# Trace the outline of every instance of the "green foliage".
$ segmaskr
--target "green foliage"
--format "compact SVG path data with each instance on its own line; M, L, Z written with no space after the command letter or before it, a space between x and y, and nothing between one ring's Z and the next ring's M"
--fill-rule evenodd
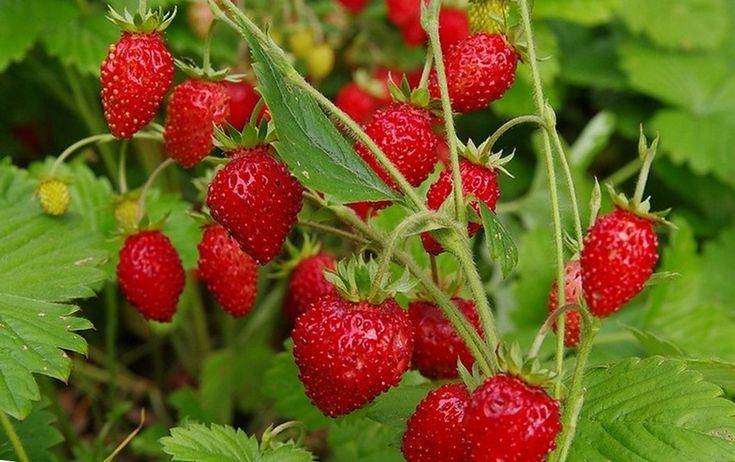
M51 449L63 441L63 437L53 425L57 419L53 413L46 409L49 401L45 398L34 404L30 414L21 421L11 419L12 424L28 454L29 458L34 462L56 462L58 459ZM16 456L14 449L4 432L0 428L0 460L14 460Z
M507 277L518 262L518 251L516 246L511 237L492 211L482 202L479 202L486 243L491 257L499 263L504 277Z
M716 386L703 380L699 373L689 370L685 362L654 357L646 360L628 359L611 366L592 369L587 375L585 381L586 392L584 404L569 460L590 462L612 460L731 460L735 454L735 424L732 417L735 413L735 404L721 397L721 390Z
M0 168L0 246L0 274L4 274L0 281L0 349L6 352L0 366L0 410L16 418L23 418L31 411L32 401L40 399L40 393L32 374L37 373L63 380L67 380L70 370L70 359L62 350L86 353L86 341L74 332L90 328L91 323L73 315L79 308L64 303L73 299L91 296L103 277L102 271L98 268L106 254L99 250L99 240L81 226L79 217L70 214L56 219L45 216L32 196L33 183L22 170L5 165Z

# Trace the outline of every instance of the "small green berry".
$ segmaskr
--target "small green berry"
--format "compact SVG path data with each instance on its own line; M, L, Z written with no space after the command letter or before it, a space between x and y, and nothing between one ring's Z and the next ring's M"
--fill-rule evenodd
M66 183L56 178L42 179L37 188L36 194L39 199L42 209L50 215L55 216L63 215L67 211L70 201L69 191Z
M138 203L137 199L129 198L125 198L118 203L115 209L114 214L117 225L120 230L127 234L135 232L138 222L137 215L138 217Z

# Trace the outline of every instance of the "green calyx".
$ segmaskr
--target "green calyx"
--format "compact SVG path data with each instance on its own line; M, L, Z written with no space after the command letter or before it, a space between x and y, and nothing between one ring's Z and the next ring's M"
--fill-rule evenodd
M552 381L556 376L555 372L551 370L543 368L537 358L524 358L519 345L515 343L508 349L504 344L500 344L498 348L497 353L499 372L521 377L525 381L531 385L542 387L546 387L550 385Z
M441 108L439 100L431 100L428 89L422 88L411 89L407 79L404 74L399 87L392 79L389 79L388 88L393 100L398 103L406 103L419 108L427 109L432 112L440 113Z
M296 246L289 240L287 240L285 245L289 256L285 261L279 263L276 269L272 274L273 277L278 278L284 278L290 274L292 270L298 266L305 259L316 255L320 252L321 248L320 242L312 237L308 234L304 234L301 246Z
M461 156L470 162L479 165L484 166L491 169L498 170L512 178L514 176L504 167L514 158L515 150L505 157L502 150L496 153L490 152L490 139L486 140L477 147L471 139L465 145L461 141L457 140L457 145Z
M230 68L214 69L209 66L200 67L192 60L188 58L180 59L175 59L176 66L185 73L188 77L199 80L204 80L216 82L220 81L229 80L234 77L229 76Z
M247 123L240 132L228 123L225 129L217 126L214 127L214 143L216 147L226 152L242 148L251 148L260 145L264 145L271 144L275 139L275 132L267 120L261 120L257 126L252 122ZM259 108L255 107L254 114L259 112Z
M124 31L134 33L140 33L144 34L163 31L170 25L174 18L177 11L175 6L173 10L164 13L162 9L154 10L148 10L132 14L125 8L122 15L112 8L113 7L108 5L109 10L107 18L118 26Z
M416 281L411 278L406 268L399 278L393 281L383 275L378 274L379 264L374 260L365 261L361 255L338 262L334 271L324 271L325 278L335 286L343 298L355 303L365 301L377 305L399 293L405 293L409 291L416 285ZM374 288L374 284L379 285Z

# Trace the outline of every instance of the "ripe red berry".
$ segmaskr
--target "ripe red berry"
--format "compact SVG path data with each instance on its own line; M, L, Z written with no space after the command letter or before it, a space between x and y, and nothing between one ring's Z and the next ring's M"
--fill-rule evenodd
M579 304L583 302L583 296L581 266L579 260L571 260L565 265L564 278L565 302L568 304L574 303ZM580 313L576 310L567 310L565 313L565 323L564 342L567 347L574 347L579 343L580 337ZM558 308L558 296L557 281L555 280L550 291L548 301L549 314ZM556 332L556 321L553 328Z
M505 374L499 374L485 380L483 384L473 392L466 408L463 423L465 435L466 462L541 462L556 447L555 438L562 428L559 416L559 403L553 399L541 388L530 385L518 377Z
M159 231L142 231L127 238L119 254L119 262L117 266L117 277L122 291L126 298L145 318L160 321L170 321L176 310L178 299L184 287L185 277L181 261L176 250L166 236Z
M401 27L420 17L420 4L421 0L386 0L386 4L388 19L396 26Z
M590 312L596 316L605 317L615 312L641 291L649 278L658 259L657 248L658 244L652 221L621 208L617 208L613 212L598 218L585 237L581 258L582 282L585 296Z
M205 228L202 238L198 246L199 253L198 268L199 276L205 283L225 311L236 317L242 316L250 312L256 297L258 269L256 262L240 248L237 242L228 235L226 230L221 225L210 225Z
M261 99L261 96L250 83L244 81L238 82L231 82L225 81L223 83L229 97L229 115L225 121L239 131L241 131L250 118L255 107ZM263 105L258 115L258 122L262 119L266 111L265 105Z
M485 203L490 210L495 210L496 204L500 196L500 190L498 184L496 171L491 168L473 163L463 158L460 162L460 173L464 197L471 195ZM436 182L432 184L427 193L427 206L433 210L438 210L451 193L453 185L451 170L444 170ZM437 255L443 251L441 245L432 237L430 233L424 232L421 236L425 250L431 254ZM482 227L479 223L468 223L468 233L471 237ZM479 214L479 206L475 200L470 204Z
M337 291L333 284L325 279L323 272L325 269L334 270L335 266L335 260L330 254L320 253L304 259L296 266L291 274L284 302L284 312L288 319L294 320L322 297L328 295L336 295Z
M224 168L217 173L208 190L207 204L214 219L224 226L245 252L250 255L261 265L267 263L280 253L281 248L296 221L296 217L302 206L302 198L303 188L288 170L285 164L273 157L271 147L262 145L251 149L241 149Z
M352 13L356 14L362 11L370 0L338 0L340 4Z
M152 120L173 82L174 70L173 58L163 42L162 32L142 33L124 32L118 42L110 47L107 55L101 66L101 95L105 118L113 135L118 138L129 138Z
M462 425L465 409L469 400L470 396L464 384L447 384L429 393L420 403L408 421L401 449L407 462L463 462L465 449L463 443L463 437L464 431Z
M402 375L409 367L413 343L410 321L407 315L392 298L377 305L364 301L353 303L336 296L326 296L297 318L293 333L295 360L300 372L299 377L304 384L307 396L324 414L332 417L348 413L368 403L381 393L398 384Z
M220 125L224 124L229 113L229 96L221 82L215 82L193 79L189 79L175 87L168 108L164 135L165 147L167 154L183 166L188 168L194 166L210 153L214 148L212 140L214 132L214 125Z
M514 82L518 55L502 35L481 32L472 35L450 47L444 58L449 94L454 110L460 112L469 112L487 107L490 103L502 97ZM440 93L435 72L430 78L429 87L432 97L438 98Z
M411 47L415 47L423 45L426 41L428 37L421 24L419 16L412 19L402 26L401 27L401 35L405 44Z
M446 379L458 377L457 364L459 359L469 370L475 362L473 357L462 339L438 307L430 302L420 301L409 304L409 315L414 331L414 349L412 361L414 366L425 376L432 379ZM458 298L452 300L464 315L480 333L480 321L473 301Z
M376 110L381 107L381 102L367 91L363 89L355 82L350 82L341 89L336 96L335 100L335 104L355 121L362 124L368 122Z
M441 8L439 15L439 34L442 51L447 52L451 46L467 38L470 34L470 29L469 20L467 14L464 10L453 8Z

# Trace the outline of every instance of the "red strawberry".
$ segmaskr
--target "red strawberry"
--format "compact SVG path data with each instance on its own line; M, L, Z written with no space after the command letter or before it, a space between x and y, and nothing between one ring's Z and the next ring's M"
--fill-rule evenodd
M175 69L173 58L163 42L163 34L157 31L148 33L124 32L118 42L110 47L107 55L101 66L101 95L105 118L112 134L118 138L130 138L153 119L162 101L172 84Z
M449 94L454 110L460 112L468 112L486 107L492 102L502 97L514 82L518 55L502 35L480 32L458 42L449 48L444 58ZM429 87L432 97L438 98L440 93L435 72L430 78Z
M467 38L470 34L470 29L469 20L467 14L464 10L453 8L441 8L439 15L439 34L441 46L444 52L448 51L449 47Z
M462 384L446 384L437 389L430 392L420 403L408 421L401 449L407 462L464 462L463 432L462 423L465 410L470 397L466 387Z
M214 219L224 226L245 252L249 254L260 264L266 264L277 255L296 221L296 217L302 206L302 198L303 188L290 173L285 165L274 157L269 146L262 145L249 149L241 149L227 165L217 173L208 190L207 204Z
M232 82L224 81L224 85L229 97L229 115L226 120L231 125L239 131L241 131L250 118L255 107L261 99L261 96L250 83L244 81L238 82ZM266 110L265 105L263 105L258 115L259 122L265 114Z
M401 27L401 35L405 44L411 47L415 47L423 45L426 41L428 37L420 22L420 18L418 17L412 19L402 26Z
M414 366L425 376L432 379L446 379L458 377L457 363L459 359L469 370L474 363L474 359L464 342L439 308L429 302L420 301L409 304L409 316L413 325L415 343L412 361ZM480 322L474 303L470 300L456 298L452 300L464 315L475 327L480 332Z
M335 99L335 104L354 120L360 123L365 123L369 121L375 111L381 107L380 101L367 91L363 89L355 82L350 82L339 91Z
M591 313L600 317L605 317L615 312L641 291L649 278L658 259L657 250L657 238L651 221L622 208L617 208L613 212L598 218L585 237L581 258L582 283L584 290L584 295Z
M407 315L392 298L375 305L366 301L350 302L338 296L325 296L297 318L293 334L295 360L300 372L299 376L305 387L307 395L324 414L333 417L346 414L368 403L381 393L398 384L402 375L409 367L413 341L410 322Z
M571 260L566 264L564 277L565 303L569 304L574 303L582 303L583 297L581 266L579 260ZM567 347L574 347L579 343L580 337L580 313L576 310L569 310L565 312L565 329L564 342ZM549 314L558 308L558 296L557 281L555 280L549 295L548 302ZM556 323L554 323L554 328L556 332Z
M493 211L500 196L496 170L461 159L459 165L463 192L465 196L471 195L482 201ZM452 175L450 170L444 170L436 182L432 184L427 193L427 206L433 210L438 210L450 195L453 187ZM431 254L437 255L443 251L442 247L430 234L425 232L421 236L425 250ZM471 237L482 227L479 223L468 223L468 233ZM470 204L479 214L479 205L474 201Z
M505 374L499 374L485 380L483 384L473 392L466 408L463 422L467 462L542 462L555 447L555 438L562 428L559 416L559 403L553 399L541 388L530 385L518 377Z
M421 0L386 0L386 6L389 20L396 26L401 27L420 17L420 4Z
M214 148L212 140L214 132L214 125L220 125L224 124L229 114L229 96L222 83L195 79L189 79L174 88L168 108L164 136L166 153L183 166L188 168L194 166L210 153Z
M183 289L185 277L181 261L175 249L168 238L159 231L142 231L127 237L119 255L119 262L117 266L117 277L122 291L126 298L145 318L164 322L170 321L176 310L178 299Z
M335 266L335 260L330 254L320 253L304 259L297 265L291 274L284 302L284 312L289 319L294 320L322 297L326 295L336 295L337 291L333 284L325 279L323 272L325 269L334 270Z
M338 0L340 4L352 13L356 14L362 11L370 0Z
M225 311L236 317L243 316L251 311L256 296L258 269L256 262L249 255L242 251L237 242L228 235L226 230L221 225L210 225L205 228L202 238L198 246L199 253L198 268L199 275Z

